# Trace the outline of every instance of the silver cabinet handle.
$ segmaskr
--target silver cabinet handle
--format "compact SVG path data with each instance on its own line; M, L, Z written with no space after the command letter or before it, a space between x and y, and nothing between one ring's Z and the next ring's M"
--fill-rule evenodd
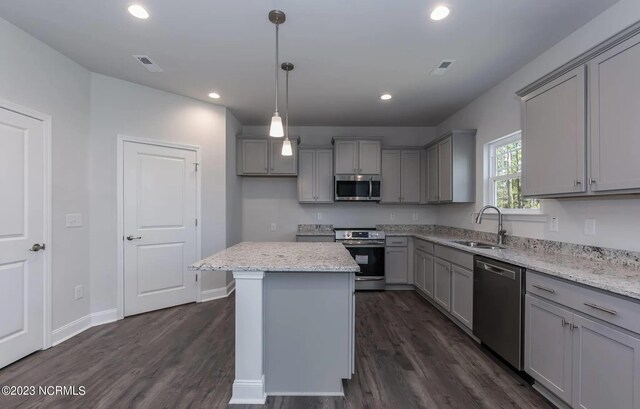
M574 179L574 186L577 186L582 184L582 182L581 181L576 179L575 181Z
M591 178L589 178L589 184L595 184L596 182L596 180Z
M38 243L36 243L28 250L30 251L37 252L41 250L45 250L46 246L44 243L42 245Z
M553 294L555 291L556 290L552 289L535 284L532 284L532 287L534 287L540 290L548 292Z
M568 322L563 318L562 319L562 325L563 327L567 325L572 325L572 324Z
M131 235L130 235L126 237L129 241L142 239L142 237L140 236L135 237Z
M607 313L613 315L617 315L617 312L614 310L603 307L593 303L585 302L584 305L590 307Z

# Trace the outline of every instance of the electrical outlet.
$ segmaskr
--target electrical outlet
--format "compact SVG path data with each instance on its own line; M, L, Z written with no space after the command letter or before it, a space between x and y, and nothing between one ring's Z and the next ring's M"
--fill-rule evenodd
M559 218L557 217L551 217L549 223L549 231L554 232L558 232L559 230Z
M66 222L65 227L68 228L73 228L82 227L82 215L80 214L66 214Z
M419 217L418 218L418 214L417 212L413 212L412 219L414 221L418 221Z
M84 297L83 285L79 285L75 287L75 300L78 300Z
M277 227L276 223L271 223L271 228L270 226L271 231L277 231Z
M395 215L394 213L390 213L390 220L393 220L391 221L395 220Z
M584 232L585 235L589 235L594 236L596 233L596 219L585 219Z
M322 220L322 212L317 212L317 219L318 221Z

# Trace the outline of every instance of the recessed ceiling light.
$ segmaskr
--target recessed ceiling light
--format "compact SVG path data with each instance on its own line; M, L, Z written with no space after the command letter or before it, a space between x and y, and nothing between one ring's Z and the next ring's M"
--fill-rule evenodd
M208 94L209 97L213 99L217 99L221 98L221 95L219 93L215 92L212 92Z
M147 19L149 16L149 14L145 8L139 5L135 4L128 7L128 12L135 17L141 19Z
M430 18L435 21L438 21L444 19L449 15L450 11L446 6L441 6L434 8L430 15Z
M383 100L390 100L392 97L392 95L388 94L384 94L380 96L380 99Z

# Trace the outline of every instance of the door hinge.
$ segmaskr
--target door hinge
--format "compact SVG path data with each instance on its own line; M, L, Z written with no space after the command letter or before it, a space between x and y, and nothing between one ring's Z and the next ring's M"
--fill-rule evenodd
M197 172L199 167L199 163L197 162L195 162L193 163L195 167L195 171Z
M196 217L195 221L195 225L197 228L198 224L198 220Z

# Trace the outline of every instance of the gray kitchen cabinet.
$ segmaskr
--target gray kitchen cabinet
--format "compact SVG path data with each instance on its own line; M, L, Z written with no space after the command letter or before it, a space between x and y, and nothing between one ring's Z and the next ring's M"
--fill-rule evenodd
M524 196L533 197L581 192L586 190L585 174L586 134L585 122L586 106L585 66L580 66L530 93L522 98L521 103L523 165L522 172L522 191Z
M296 176L298 172L298 137L291 137L292 149L292 156L285 156L281 155L283 139L276 139L261 137L248 137L244 136L237 138L237 174L241 176Z
M414 259L414 285L419 289L424 291L425 279L425 253L416 249Z
M565 402L571 402L572 392L572 333L569 329L573 314L567 310L526 294L525 309L525 339L524 343L525 349L525 371L546 388Z
M381 140L373 139L357 139L337 137L333 138L335 159L335 175L379 175L381 172Z
M424 282L423 291L429 298L433 299L434 295L434 258L431 254L423 253L424 263Z
M427 194L427 203L466 203L475 201L475 136L476 130L451 130L427 146L427 175L428 179Z
M640 138L638 132L640 126L640 35L637 35L598 56L588 63L590 112L590 188L593 192L614 193L627 190L640 189L640 162L637 157L640 150Z
M385 252L385 275L387 284L407 284L409 280L408 273L408 252L407 247L386 247Z
M292 141L292 156L283 156L281 153L284 140L282 138L278 139L272 139L269 141L270 147L270 175L297 175L298 169L298 150L296 141Z
M420 150L414 149L383 149L382 154L381 177L381 203L395 203L416 204L420 203L421 195L421 161Z
M444 308L446 311L450 311L451 307L451 264L448 262L435 257L434 260L434 301Z
M473 315L473 271L453 264L451 266L451 314L459 320L459 321L470 329L472 329Z
M420 172L421 176L420 195L420 204L427 204L428 186L428 166L427 149L420 149Z
M298 196L299 203L333 203L333 153L332 149L326 148L301 148L299 152Z

